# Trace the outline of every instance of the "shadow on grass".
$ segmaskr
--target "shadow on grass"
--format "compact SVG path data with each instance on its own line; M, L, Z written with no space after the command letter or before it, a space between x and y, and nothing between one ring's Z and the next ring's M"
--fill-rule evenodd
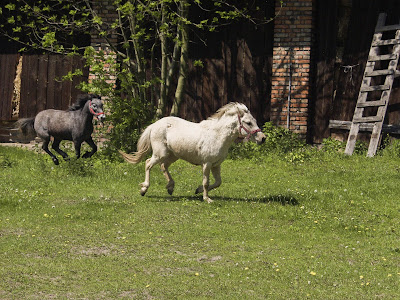
M271 195L264 197L244 198L240 198L224 197L218 196L210 197L214 200L242 202L270 203L278 203L282 205L289 205L296 206L300 203L295 197L288 195ZM202 202L202 196L198 195L199 196L160 196L150 195L145 197L152 199L156 199L161 202L174 201L197 201Z

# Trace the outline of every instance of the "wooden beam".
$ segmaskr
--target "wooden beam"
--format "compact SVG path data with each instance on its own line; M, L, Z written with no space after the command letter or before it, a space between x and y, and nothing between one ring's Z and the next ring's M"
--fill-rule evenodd
M390 89L390 85L378 85L376 86L369 86L361 87L360 92L364 92L377 91L389 90Z
M376 101L370 101L359 103L356 104L357 107L370 107L385 106L386 104L386 100L378 100Z
M390 25L378 27L375 30L375 32L377 32L392 31L400 29L400 24L395 24L397 25Z
M379 61L388 60L397 59L397 54L387 54L383 55L371 56L368 58L368 61Z
M381 70L376 70L371 72L365 73L364 77L365 76L367 77L380 76L392 75L396 72L393 70L388 69L385 69Z
M396 39L389 39L387 40L377 40L372 42L372 46L378 46L391 45L400 44L400 41Z
M352 122L351 121L331 120L329 122L329 128L332 129L350 130ZM400 125L393 125L383 124L382 131L387 133L396 134L400 134ZM372 123L359 123L360 125L359 131L367 131L372 132L374 124Z
M362 117L354 117L353 119L353 123L360 123L377 122L381 122L383 119L383 117L378 115L374 116Z

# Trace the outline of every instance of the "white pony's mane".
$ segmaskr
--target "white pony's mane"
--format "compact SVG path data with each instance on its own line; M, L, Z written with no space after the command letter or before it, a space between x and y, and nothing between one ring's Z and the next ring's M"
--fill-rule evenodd
M227 113L228 113L228 115L238 114L239 113L241 117L242 117L244 113L248 113L249 111L247 107L243 104L236 102L231 102L227 104L218 109L217 112L212 115L207 119L210 120L218 120L222 117Z

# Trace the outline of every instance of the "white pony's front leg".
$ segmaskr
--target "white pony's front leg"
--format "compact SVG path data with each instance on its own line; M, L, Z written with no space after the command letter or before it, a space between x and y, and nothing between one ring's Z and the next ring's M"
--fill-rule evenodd
M208 191L212 191L211 190L220 186L222 182L221 177L221 173L220 175L221 170L221 166L219 165L214 167L213 168L212 166L211 171L214 177L215 181L212 185L209 186ZM204 185L200 185L196 190L195 194L201 193L204 191L203 186Z
M203 201L205 201L208 203L210 203L214 201L208 196L209 186L209 177L210 173L211 165L210 163L206 163L204 164L203 165L203 180L202 184L203 190Z

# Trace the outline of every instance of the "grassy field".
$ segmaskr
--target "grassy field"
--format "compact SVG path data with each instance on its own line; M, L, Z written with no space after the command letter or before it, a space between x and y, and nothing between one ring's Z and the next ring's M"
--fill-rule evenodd
M259 160L226 160L222 166L223 185L210 193L213 203L205 203L193 193L201 181L201 169L180 161L170 168L177 185L173 197L165 191L165 181L158 167L152 170L152 185L144 198L139 195L139 184L144 178L143 163L136 166L99 159L72 161L54 166L48 156L36 152L0 146L0 299L133 299L266 299L399 299L400 288L400 158L388 155L381 155L368 159L361 155L348 156L323 152L303 161L292 162L272 155Z

